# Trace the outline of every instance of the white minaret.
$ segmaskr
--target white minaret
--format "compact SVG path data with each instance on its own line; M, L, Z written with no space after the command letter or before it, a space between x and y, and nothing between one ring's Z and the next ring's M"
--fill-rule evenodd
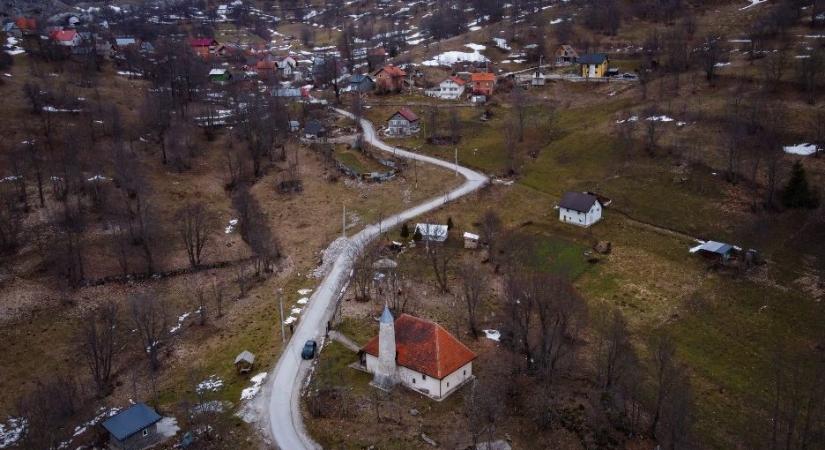
M374 373L373 385L385 390L391 389L396 384L396 348L394 322L394 318L386 304L379 322L379 350L378 363Z

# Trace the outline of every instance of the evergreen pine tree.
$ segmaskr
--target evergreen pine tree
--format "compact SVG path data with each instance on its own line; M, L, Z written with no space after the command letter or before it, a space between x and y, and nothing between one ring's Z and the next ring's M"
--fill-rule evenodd
M796 161L793 166L790 178L782 194L782 202L785 207L790 208L815 208L819 205L819 200L817 195L809 186L804 168L800 161Z
M452 230L454 225L452 218L453 217L448 217L447 222L447 226L448 230Z
M423 235L422 234L418 228L416 228L414 233L413 236L413 240L417 242L421 241L423 239Z
M408 239L410 234L408 225L407 223L403 223L400 230L400 237L403 239Z

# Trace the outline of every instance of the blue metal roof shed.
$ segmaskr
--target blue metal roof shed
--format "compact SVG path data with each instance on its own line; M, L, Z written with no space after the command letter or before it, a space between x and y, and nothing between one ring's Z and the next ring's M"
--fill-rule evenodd
M102 425L110 434L118 440L122 441L161 420L161 416L157 414L155 410L143 403L138 403L122 411L105 421Z

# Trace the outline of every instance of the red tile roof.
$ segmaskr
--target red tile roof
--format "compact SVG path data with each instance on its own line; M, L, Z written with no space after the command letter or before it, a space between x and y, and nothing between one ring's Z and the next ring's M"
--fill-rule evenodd
M256 69L259 70L274 70L276 66L276 65L275 61L260 60L256 64Z
M442 379L475 359L477 355L464 345L438 324L403 313L395 322L395 334L397 354L396 358L399 365L438 379ZM375 336L361 349L367 353L378 357L379 337Z
M375 74L381 73L379 72L384 71L392 77L402 77L406 76L406 72L400 68L393 65L386 65Z
M212 45L217 43L214 39L208 38L194 38L189 41L191 47L207 47L212 46Z
M37 20L34 18L18 17L15 22L18 28L22 30L29 31L35 31L37 27Z
M485 72L479 72L475 73L471 73L471 79L473 82L488 81L495 81L495 76L493 73Z
M465 81L462 79L456 76L451 76L453 77L448 78L460 86L465 84Z
M53 32L51 36L54 40L67 42L71 41L76 37L77 33L75 30L61 30Z
M416 114L408 108L406 107L402 107L395 113L390 117L395 116L395 114L399 114L406 119L411 122L414 122L418 120L418 118Z

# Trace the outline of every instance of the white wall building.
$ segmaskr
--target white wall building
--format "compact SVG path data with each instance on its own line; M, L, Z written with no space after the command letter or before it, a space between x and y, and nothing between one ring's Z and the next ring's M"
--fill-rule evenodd
M601 219L603 207L595 195L577 192L566 192L563 196L559 204L559 221L584 227L588 227L596 223Z
M436 87L425 91L426 95L442 99L451 100L459 99L463 95L465 88L465 81L460 78L454 76L444 80Z
M373 386L387 390L391 389L395 384L399 384L439 401L444 399L473 377L472 370L472 363L476 355L438 324L405 314L395 320L386 305L379 323L379 335L375 337L363 347L360 353L362 366L370 373L374 373Z

